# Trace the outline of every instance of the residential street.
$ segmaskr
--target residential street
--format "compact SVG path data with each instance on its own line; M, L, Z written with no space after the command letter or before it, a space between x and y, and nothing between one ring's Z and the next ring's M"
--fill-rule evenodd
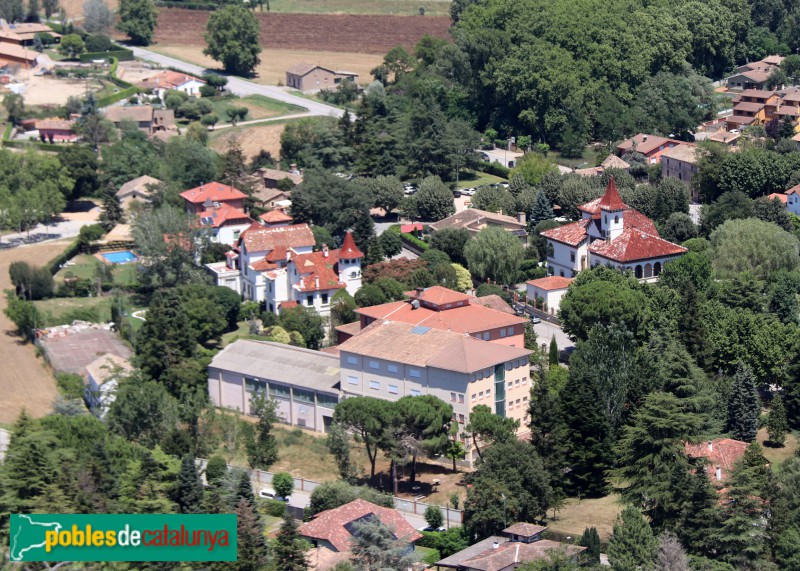
M548 346L554 334L560 351L565 351L569 352L574 348L575 344L563 331L559 326L543 320L540 323L533 325L537 335L537 341L540 345L544 343Z
M260 85L234 76L228 76L228 83L226 88L236 95L244 97L250 95L261 95L287 103L304 107L308 109L306 116L328 116L341 117L344 112L338 108L290 94L280 87ZM133 51L136 57L157 63L165 67L172 67L200 77L206 71L203 67L166 56L141 48L132 46L125 46Z

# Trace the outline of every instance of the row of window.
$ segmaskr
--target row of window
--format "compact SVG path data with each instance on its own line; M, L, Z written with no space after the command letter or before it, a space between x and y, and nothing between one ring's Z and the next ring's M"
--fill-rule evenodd
M465 395L454 392L451 392L450 395L451 402L457 402L463 404L465 401Z
M457 422L460 424L464 424L466 419L464 414L455 414L455 412L452 416L452 420L453 422Z
M307 295L306 300L306 305L310 307L314 306L314 295ZM327 293L322 293L321 296L321 302L323 306L328 304L328 299L329 297Z
M521 399L516 399L516 401L508 401L508 407L509 409L513 409L517 408L521 406L525 406L527 405L528 397L526 396Z
M370 359L368 362L368 368L375 370L380 370L381 366L379 361ZM408 371L409 376L413 378L420 378L421 374L419 369L409 368ZM389 363L385 366L389 373L398 373L399 369L398 365ZM351 355L347 357L347 364L358 365L358 358Z
M381 383L376 380L368 381L368 385L371 390L381 390ZM399 389L398 385L388 384L387 389L390 394L399 394ZM358 385L358 377L350 375L352 376L348 376L348 384L353 385ZM411 389L410 393L412 397L413 396L421 396L421 391L417 389Z
M244 380L244 387L246 392L252 394L264 394L268 393L270 397L275 398L289 399L293 397L294 401L315 404L329 408L334 408L338 402L338 398L333 396L316 393L305 389L297 388L292 389L288 386L272 383L266 381L245 377Z

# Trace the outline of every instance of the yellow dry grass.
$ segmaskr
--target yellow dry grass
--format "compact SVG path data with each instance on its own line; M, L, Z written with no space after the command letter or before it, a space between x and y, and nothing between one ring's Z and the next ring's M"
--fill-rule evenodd
M569 534L575 538L579 537L587 527L596 527L602 541L608 540L613 530L614 519L623 509L619 495L611 494L606 497L580 500L573 498L567 500L565 506L558 511L555 519L547 517L547 524L551 530ZM551 509L548 515L552 515Z
M228 147L230 138L236 138L248 160L256 155L263 149L270 152L273 157L278 157L280 149L280 139L285 123L275 124L244 126L222 129L212 133L210 145L216 152L224 153Z
M362 84L368 84L373 80L369 72L383 61L383 56L375 54L336 52L322 52L307 50L292 50L264 49L260 55L261 63L256 70L257 76L253 81L265 85L276 85L285 83L285 73L288 68L297 63L304 62L317 64L337 70L344 70L357 73L359 77L358 82ZM164 44L159 44L150 47L153 51L211 69L219 69L219 63L202 54L202 46L172 46Z

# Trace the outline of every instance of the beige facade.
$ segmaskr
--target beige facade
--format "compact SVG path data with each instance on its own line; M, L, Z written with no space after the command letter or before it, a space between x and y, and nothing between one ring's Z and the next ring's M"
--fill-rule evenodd
M693 145L683 144L666 151L662 155L662 177L667 178L676 178L685 184L691 189L692 180L697 171L697 147ZM696 201L697 197L693 194L693 197Z
M305 92L308 91L316 91L326 89L334 89L343 81L356 81L358 75L348 72L344 72L331 70L318 65L314 65L303 63L294 65L286 71L286 86Z

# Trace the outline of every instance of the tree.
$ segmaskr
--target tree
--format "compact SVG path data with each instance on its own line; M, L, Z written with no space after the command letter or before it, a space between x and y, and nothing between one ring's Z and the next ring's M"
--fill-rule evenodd
M313 490L308 508L312 515L344 505L358 499L362 499L383 507L393 507L393 497L366 486L355 486L339 480L324 483Z
M357 320L357 316L355 310L357 306L353 297L348 293L346 289L339 289L331 298L331 315L333 320L337 325L351 323Z
M274 475L271 483L273 488L277 495L283 498L288 498L292 493L294 489L294 481L292 475L286 472L279 472Z
M766 278L772 273L783 269L791 271L800 267L800 242L791 234L768 222L756 219L728 220L714 231L710 237L713 248L714 269L722 279L744 271L750 271L758 278Z
M550 367L554 367L558 366L559 362L559 351L557 343L554 335L553 335L550 342L549 347L549 354L548 361Z
M790 232L793 230L792 219L784 204L778 199L769 199L766 197L761 197L753 202L753 215L754 217L767 222L772 222L784 230Z
M512 194L507 190L499 186L487 186L480 186L471 200L473 207L481 210L509 215L513 216L516 210L516 201Z
M535 197L535 201L532 208L529 213L530 221L531 225L535 226L537 224L542 221L554 218L553 210L547 197L543 190L539 189L536 193Z
M177 290L160 290L153 295L147 314L147 319L142 327L138 338L137 355L140 367L149 377L158 380L171 368L176 366L182 361L195 355L195 340L189 327L189 320L183 309Z
M449 257L452 262L463 265L467 263L464 254L464 250L471 237L468 230L461 228L446 228L435 232L428 239L431 248L444 252Z
M75 59L78 55L84 51L84 42L80 35L76 34L69 34L64 36L59 44L59 52L64 55L68 59Z
M464 459L466 455L466 450L462 442L452 437L448 442L446 446L444 455L452 461L452 469L453 473L457 472L456 462L459 460ZM458 508L455 504L454 507Z
M494 282L502 284L514 284L518 276L520 264L524 255L524 250L517 237L498 226L489 226L481 231L474 239L467 243L464 252L471 273L481 279L491 278Z
M250 76L260 62L259 29L258 22L253 14L244 7L228 5L212 13L208 21L205 37L207 45L203 53L222 63L224 70L228 73L236 75Z
M68 176L75 181L72 191L66 198L70 200L92 195L97 192L100 186L98 174L98 163L96 153L90 148L85 145L67 145L59 154L59 160L66 170Z
M682 243L686 240L697 237L697 227L694 223L689 215L681 212L675 212L669 215L663 227L662 237L669 241L677 243Z
M690 566L688 557L677 537L671 532L663 532L660 538L660 543L656 561L656 571L689 571L694 568Z
M209 460L206 466L205 473L207 482L211 485L218 485L227 472L227 464L224 458L218 455L214 455Z
M361 307L369 307L382 304L386 302L386 298L385 294L381 288L374 284L368 284L363 286L356 292L355 301L356 306Z
M352 397L337 404L334 414L334 421L347 430L352 431L364 446L371 465L371 479L374 480L378 448L382 434L385 419L387 418L389 402L369 397Z
M352 561L358 570L369 571L380 571L386 569L405 569L413 565L414 561L413 553L407 551L408 538L396 537L391 529L390 529L377 518L363 520L354 524L351 543Z
M418 190L413 196L412 202L415 213L415 217L422 220L434 222L446 218L455 212L455 207L453 201L453 195L437 176L428 176L421 181L419 185Z
M615 474L631 484L623 490L623 497L628 503L640 508L656 528L668 527L677 521L683 499L684 486L680 485L689 474L690 465L683 452L684 442L699 432L701 422L697 415L686 411L687 405L670 393L654 392L647 396L644 402L634 415L632 423L624 428L622 437L617 445L619 468Z
M152 381L145 381L135 376L126 380L120 381L115 399L109 408L106 418L110 429L130 441L140 443L145 446L152 447L177 426L179 418L178 403L162 384Z
M305 341L306 347L314 349L318 349L325 336L322 326L322 318L314 311L302 306L298 306L282 312L279 321L280 325L288 331L300 333Z
M782 399L780 395L776 395L773 399L770 411L767 419L766 426L770 443L781 447L785 445L786 435L789 429L787 421L785 408Z
M157 12L155 8L154 0L120 0L118 12L119 18L117 29L127 35L134 44L146 46L152 42L154 32L157 22Z
M326 441L328 449L336 460L340 478L351 485L355 482L358 468L351 458L350 450L350 442L348 432L339 424L335 422L331 424Z
M182 460L175 492L175 500L181 513L202 513L203 491L203 485L195 465L195 461L193 456L187 455Z
M18 124L23 117L25 111L24 106L24 99L22 95L10 92L3 97L3 105L7 113L8 119L12 124Z
M108 7L103 0L87 0L83 6L83 11L84 17L83 22L83 26L86 31L93 34L106 34L112 29L114 22L114 14Z
M734 376L727 407L728 413L727 427L734 439L750 442L754 440L758 429L760 406L755 377L750 367L740 362Z
M283 522L272 546L272 560L277 564L277 568L283 571L305 571L308 567L306 552L308 545L300 536L298 532L299 527L293 517L288 512L284 515Z
M436 530L443 525L444 519L441 509L438 505L430 504L426 509L424 513L424 518L429 528Z
M375 207L383 209L387 217L390 213L402 203L404 196L402 183L396 176L378 176L374 178L363 179L365 184L373 196Z
M240 498L234 510L237 516L237 558L235 563L231 564L232 568L238 571L258 571L264 568L268 561L266 539L264 534L263 525L251 505L252 499L252 494L250 502L244 498Z
M18 334L28 340L33 340L34 329L40 327L45 324L45 319L38 310L35 304L29 301L20 299L15 296L9 295L7 305L3 313L16 325Z
M261 394L254 394L250 402L251 413L259 418L255 428L255 433L246 443L248 462L251 468L266 470L278 460L277 440L271 432L272 426L277 420L277 403Z
M651 529L639 510L633 507L627 507L617 518L614 524L613 533L608 546L608 555L610 564L615 571L637 571L651 566L655 558L658 547L658 540L654 537Z
M103 203L100 221L102 226L109 232L114 227L123 220L123 210L119 200L116 195L116 194L108 192L103 198Z
M56 11L58 7L58 0L42 0L42 4L44 9L46 18L49 20Z
M590 565L600 565L601 544L599 535L597 529L594 527L590 527L585 529L579 541L579 545L587 548L585 552L585 562Z
M516 431L519 426L519 421L508 417L503 417L493 414L490 408L485 405L477 405L471 411L469 417L469 422L466 427L466 432L471 436L475 448L480 458L483 452L478 444L480 442L488 446L511 441L515 438Z
M516 167L511 172L511 177L519 175L531 186L536 187L542 180L546 173L556 171L556 166L552 159L545 156L539 153L528 153L519 160Z

